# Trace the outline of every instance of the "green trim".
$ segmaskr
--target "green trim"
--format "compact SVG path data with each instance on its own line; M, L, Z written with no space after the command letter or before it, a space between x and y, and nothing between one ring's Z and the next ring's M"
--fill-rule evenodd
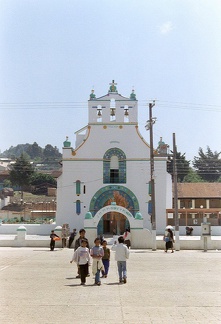
M92 214L94 216L98 210L99 210L104 207L105 203L108 199L113 198L113 193L114 191L118 191L127 199L131 206L133 210L134 217L137 211L139 211L139 203L134 193L129 189L128 188L118 184L111 184L113 185L108 185L99 189L94 195L91 200L89 210Z

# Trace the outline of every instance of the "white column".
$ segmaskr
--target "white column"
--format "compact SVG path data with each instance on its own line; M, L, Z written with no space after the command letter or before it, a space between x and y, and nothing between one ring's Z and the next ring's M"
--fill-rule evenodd
M206 208L209 209L210 207L210 203L209 199L206 199Z

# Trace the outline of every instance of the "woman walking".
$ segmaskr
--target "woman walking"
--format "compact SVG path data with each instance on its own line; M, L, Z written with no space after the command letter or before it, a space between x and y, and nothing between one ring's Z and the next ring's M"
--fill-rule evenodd
M170 228L168 229L167 230L168 233L165 236L164 234L165 248L165 252L169 251L168 250L168 249L172 249L172 252L171 253L175 252L174 251L173 245L174 241L174 238L172 230Z

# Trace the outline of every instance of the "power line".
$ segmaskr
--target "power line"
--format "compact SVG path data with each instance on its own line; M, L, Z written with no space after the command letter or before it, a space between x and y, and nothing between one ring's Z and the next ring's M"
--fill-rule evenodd
M80 102L82 101L59 101L55 102L51 101L47 102L39 101L32 102L0 102L0 109L12 109L16 110L23 109L30 109L28 110L37 109L57 109L61 108L70 109L88 109L87 103L86 101ZM216 111L221 112L221 105L207 104L195 103L177 102L161 100L157 100L157 107L165 107L168 109L178 109L197 110L212 111ZM139 100L139 107L147 107L149 101L145 100Z

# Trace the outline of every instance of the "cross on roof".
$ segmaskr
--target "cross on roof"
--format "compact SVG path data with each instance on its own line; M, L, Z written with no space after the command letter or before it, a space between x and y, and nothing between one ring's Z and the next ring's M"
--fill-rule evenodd
M113 79L111 84L110 82L110 85L109 92L117 92L117 88L116 87L117 83L113 82L115 81Z

